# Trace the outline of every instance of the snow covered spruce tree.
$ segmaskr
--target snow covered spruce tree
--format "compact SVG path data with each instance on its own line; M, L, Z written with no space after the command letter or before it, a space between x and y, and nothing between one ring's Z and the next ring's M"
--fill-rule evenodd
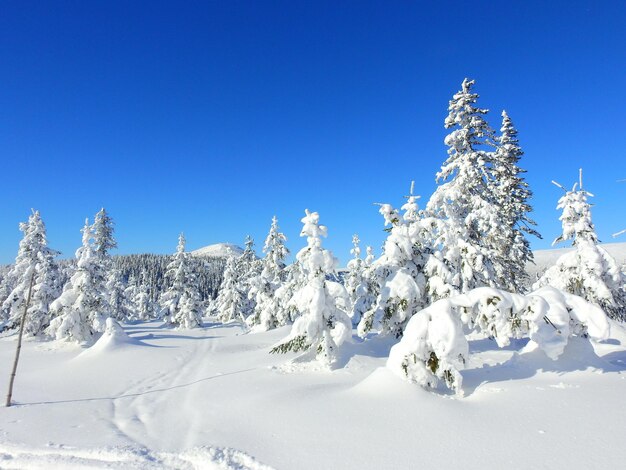
M360 238L355 234L352 239L353 247L350 251L353 257L348 263L348 272L345 279L345 286L350 298L351 306L351 318L353 325L357 325L361 319L363 314L369 309L374 301L375 297L371 291L371 283L368 277L368 269L373 259L371 252L371 247L369 247L368 255L365 260L361 258Z
M102 270L101 257L95 253L95 248L92 242L92 229L87 218L82 231L82 245L76 252L77 263L75 271L64 287L62 295L49 306L55 315L46 332L58 339L70 340L79 342L90 341L94 334L105 321L108 316L108 303L105 296L104 281Z
M253 297L255 303L253 314L247 318L248 325L262 331L266 331L283 325L284 318L278 316L279 309L276 291L281 285L285 278L285 259L290 251L285 247L286 236L279 231L277 218L273 217L271 226L263 248L265 255L260 264L261 272L250 280L250 291L249 296Z
M498 205L493 203L492 181L489 173L493 165L495 141L494 133L485 120L487 110L476 107L478 95L472 92L474 81L465 79L459 92L455 94L449 104L449 114L445 121L445 127L453 131L444 139L448 148L448 157L437 176L437 180L446 181L439 186L431 197L426 209L429 215L433 217L435 233L433 247L441 252L441 260L453 275L452 283L455 291L464 292L479 286L498 286L497 263L501 262L499 246L507 243L501 230L502 220L498 212Z
M411 185L411 192L402 208L402 215L389 204L381 204L380 212L389 228L389 234L384 244L382 256L374 262L371 268L377 287L377 296L371 307L363 315L358 325L358 335L364 337L372 330L384 335L390 334L400 338L406 323L412 315L424 306L427 280L425 273L427 263L430 257L428 226L423 224L417 203L418 196L413 195L413 185Z
M118 321L125 321L130 320L133 316L132 300L128 297L127 292L128 287L122 277L120 270L113 267L109 271L106 286L108 297L110 316Z
M46 229L38 211L33 211L27 223L20 223L19 228L23 233L15 263L8 275L15 280L15 285L2 304L2 308L6 313L7 323L4 328L18 327L20 322L32 278L32 288L31 301L26 316L24 327L24 333L31 335L40 335L50 323L51 317L49 306L60 293L60 286L58 285L59 273L55 258L58 253L47 246Z
M216 298L212 305L213 305L214 312L217 316L219 321L226 323L231 321L238 320L245 322L245 310L247 306L246 298L239 288L237 264L237 259L228 247L222 283L221 284Z
M202 325L202 319L199 296L191 264L189 261L188 255L185 251L185 245L186 241L184 235L181 233L178 241L177 250L167 268L165 276L169 284L168 288L161 296L160 303L163 310L163 317L166 323L181 328L195 328Z
M497 208L502 221L499 229L503 234L503 243L496 244L497 256L494 265L497 279L496 284L505 289L515 292L521 292L527 284L528 278L526 270L526 264L533 261L533 254L525 234L529 234L541 238L538 232L533 228L537 224L528 216L532 210L529 202L532 194L527 182L523 178L524 171L518 165L520 159L523 154L517 137L518 133L507 113L503 110L501 133L497 140L498 147L493 156L493 167L491 171L494 180L493 189L493 201Z
M115 288L115 284L109 284L110 278L112 276L113 264L109 251L117 247L117 243L114 237L114 222L103 207L95 216L94 223L91 228L91 232L93 239L93 259L92 280L95 290L98 290L103 295L103 302L102 313L93 318L95 331L103 332L106 326L106 318L114 313L110 304L111 294L108 290L109 285ZM112 295L116 297L119 294L123 296L122 292L117 292ZM112 299L117 303L119 298ZM121 311L121 316L125 313Z
M243 297L241 314L246 319L253 314L255 307L255 297L254 292L250 293L253 287L254 279L260 274L261 268L260 260L258 260L254 250L254 240L248 235L245 241L245 248L240 257L236 260L235 267L237 274L237 289L241 292Z
M143 321L149 320L155 316L155 307L150 294L150 290L148 284L148 278L146 272L142 272L138 283L129 281L129 287L127 288L126 295L133 307L132 310L133 318Z
M336 298L336 293L331 293L326 277L334 272L337 262L331 252L322 248L322 242L321 237L327 235L327 228L319 223L319 215L315 212L311 213L307 208L305 216L302 220L303 226L300 236L307 237L307 246L298 252L296 256L306 280L305 285L296 292L292 300L301 314L296 320L288 337L272 349L271 353L279 353L308 351L327 364L331 364L335 360L336 350L350 335L351 331L350 319L346 313L337 307ZM334 282L333 289L337 287Z
M104 260L103 264L111 264L111 260L109 251L112 249L117 248L117 243L114 237L114 222L103 207L95 216L94 223L92 227L94 247L94 251L96 255Z
M276 311L275 315L279 325L286 325L294 322L299 314L296 306L292 301L296 292L302 288L306 282L306 278L297 258L293 263L285 268L285 280L277 289L275 293L276 305Z
M580 296L603 309L612 319L626 320L626 295L625 288L626 280L617 263L605 249L598 245L598 239L591 218L591 206L587 199L593 195L582 188L582 170L580 170L580 181L576 184L559 199L557 209L563 210L561 218L563 233L554 240L553 245L566 240L572 240L574 250L564 254L559 258L554 266L550 267L534 285L533 289L549 286Z

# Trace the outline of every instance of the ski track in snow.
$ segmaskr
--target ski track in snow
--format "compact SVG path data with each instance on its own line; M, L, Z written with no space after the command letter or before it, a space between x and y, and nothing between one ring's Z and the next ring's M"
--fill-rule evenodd
M188 448L196 435L201 431L194 408L198 403L194 385L207 380L218 379L229 375L254 370L248 369L211 375L210 366L214 365L211 353L220 339L212 337L212 330L204 330L204 335L192 340L192 347L184 349L182 354L176 357L177 366L140 381L120 394L119 398L112 400L113 407L111 421L124 436L139 445L145 445L158 440L160 436L154 430L159 428L154 422L165 418L171 410L171 403L178 403L183 409L177 412L192 419L185 423L184 429L172 435L171 446L178 448Z
M212 329L203 329L202 334L192 339L182 339L185 343L170 365L164 364L162 370L135 381L108 398L92 398L109 402L100 413L102 421L108 422L116 434L130 442L131 446L88 449L50 443L44 448L24 447L4 442L0 444L0 469L7 469L72 469L99 468L132 469L173 469L272 470L269 466L258 462L251 456L241 451L226 447L192 446L193 437L202 429L193 408L198 405L194 385L204 381L255 370L252 368L223 373L211 373L210 369L214 366L211 353L221 338L215 338ZM150 445L162 439L157 421L171 419L172 413L181 414L187 417L183 428L171 433L169 447L185 450L181 453L150 451ZM172 409L175 401L182 409Z
M5 469L92 469L107 468L124 470L133 469L220 470L272 470L272 468L257 461L252 457L238 450L227 448L199 447L189 449L181 453L151 452L144 448L121 447L117 448L89 449L79 449L63 446L52 446L42 449L24 448L12 445L0 444L0 468Z

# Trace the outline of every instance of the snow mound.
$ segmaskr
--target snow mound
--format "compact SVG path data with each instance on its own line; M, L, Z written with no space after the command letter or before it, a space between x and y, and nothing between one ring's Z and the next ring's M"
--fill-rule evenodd
M139 341L129 337L119 323L115 320L111 318L107 318L105 324L105 330L101 337L89 348L77 357L84 357L108 353L129 345L139 345L144 344Z
M427 387L436 387L441 382L459 394L463 395L461 370L465 368L469 354L466 331L472 331L494 338L499 347L509 346L511 339L529 338L532 345L536 345L550 359L557 360L563 353L571 337L589 338L599 341L609 339L610 324L604 312L598 307L581 298L550 287L544 287L525 296L485 287L481 287L460 295L438 301L414 315L407 325L401 341L392 347L387 364L392 371L409 381Z
M96 469L100 468L131 469L163 469L192 470L272 470L272 468L257 461L249 455L235 449L228 448L198 447L189 449L179 454L158 452L151 452L144 448L122 447L114 447L99 449L81 449L60 445L50 445L46 448L30 448L4 444L0 444L0 464L2 469Z
M194 256L199 256L219 258L224 258L228 256L230 250L234 256L238 256L242 254L244 250L240 247L234 244L226 243L219 243L210 245L191 251L190 254Z

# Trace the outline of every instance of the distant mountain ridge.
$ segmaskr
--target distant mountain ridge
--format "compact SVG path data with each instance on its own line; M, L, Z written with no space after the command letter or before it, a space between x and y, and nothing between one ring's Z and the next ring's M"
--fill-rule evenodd
M191 251L189 253L195 256L200 256L218 258L223 258L227 257L229 253L229 249L232 254L236 256L241 255L244 251L244 249L234 244L228 243L218 243L210 245Z

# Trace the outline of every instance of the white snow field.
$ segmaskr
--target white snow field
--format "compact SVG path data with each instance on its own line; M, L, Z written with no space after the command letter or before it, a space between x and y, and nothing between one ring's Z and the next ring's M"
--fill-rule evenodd
M183 469L550 469L624 468L626 464L626 330L612 322L610 339L597 343L574 337L559 360L553 361L520 340L501 350L490 338L470 341L469 365L462 371L464 396L428 391L399 378L385 366L390 348L397 340L374 338L362 341L355 336L341 347L339 360L332 371L316 363L300 363L291 355L269 355L269 349L289 333L289 327L263 333L245 334L238 323L219 325L206 318L203 329L169 330L159 322L125 324L122 330L112 327L89 349L62 342L40 342L29 338L24 344L14 391L15 406L0 409L0 469L48 468ZM5 392L17 337L0 337L0 353L5 370L0 377L0 391Z

